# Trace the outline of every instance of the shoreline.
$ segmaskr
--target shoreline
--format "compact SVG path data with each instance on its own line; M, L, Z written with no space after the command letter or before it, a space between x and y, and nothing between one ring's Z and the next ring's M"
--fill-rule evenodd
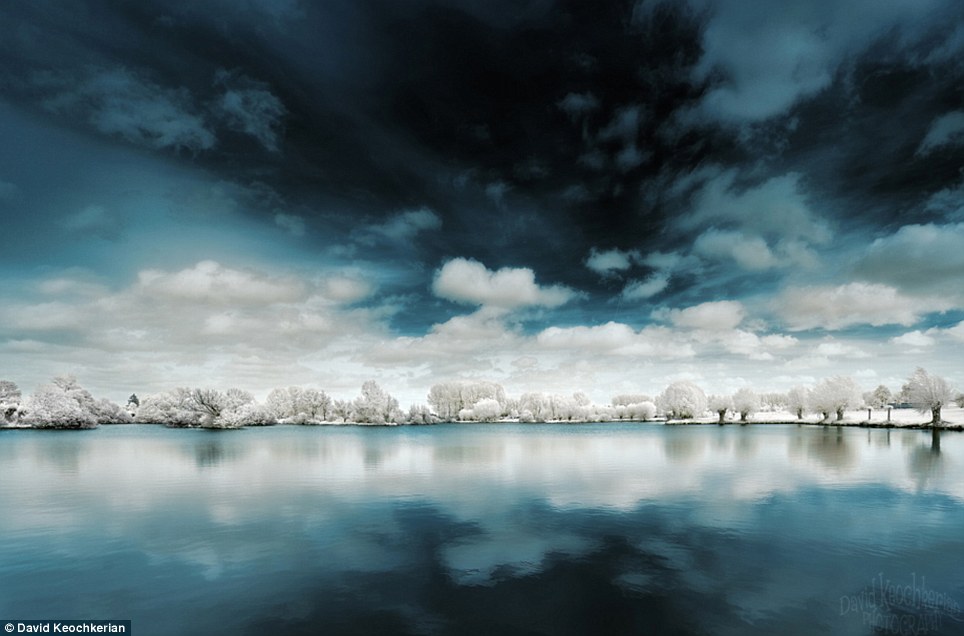
M617 424L621 425L646 424L678 427L701 426L733 427L790 425L829 428L895 429L964 432L964 424L949 422L939 425L918 422L912 423L859 421L829 422L780 419L743 422L737 420L724 422L701 420L631 420L585 421L566 420L539 422L521 422L517 420L473 421L461 422L457 421L426 424L331 422L308 424L297 424L281 423L252 426L228 427L176 426L158 423L132 422L102 424L95 427L37 427L20 425L10 426L0 426L0 430L55 431L78 431L125 426L151 426L169 429L211 431L228 431L282 427L314 428L343 427L374 428L428 428L441 425L453 425L464 426L514 424L526 426L560 425L575 426L599 424Z

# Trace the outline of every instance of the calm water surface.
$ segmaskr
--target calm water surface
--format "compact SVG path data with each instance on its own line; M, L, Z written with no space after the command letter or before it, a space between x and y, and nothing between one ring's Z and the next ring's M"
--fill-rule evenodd
M964 435L944 433L936 447L929 432L795 427L673 427L633 424L596 425L447 425L419 428L279 427L215 432L125 425L80 432L0 431L0 619L131 618L135 634L855 634L964 634Z

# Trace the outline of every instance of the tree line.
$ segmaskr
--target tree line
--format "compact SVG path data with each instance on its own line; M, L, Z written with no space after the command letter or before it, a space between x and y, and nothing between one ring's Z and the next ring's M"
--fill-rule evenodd
M941 424L941 409L955 401L964 408L964 394L955 394L945 379L918 368L895 395L883 385L862 394L853 378L833 375L810 387L797 386L785 393L758 393L745 387L730 395L706 395L698 385L687 381L673 382L654 398L644 394L620 394L612 397L609 404L594 404L583 392L570 395L529 392L510 398L500 384L487 381L447 381L431 386L426 404L414 404L404 413L397 400L372 380L363 383L360 395L351 400L332 399L324 390L298 387L276 388L260 403L250 393L241 389L177 388L140 399L134 393L123 407L107 399L96 399L71 376L58 376L25 398L14 381L0 380L0 425L45 428L92 428L100 425L139 422L189 428L233 428L279 424L432 424L442 422L581 422L673 420L690 419L712 414L722 424L730 418L745 422L756 411L790 411L800 420L808 413L819 414L821 422L841 422L845 410L907 404L930 413L932 425Z

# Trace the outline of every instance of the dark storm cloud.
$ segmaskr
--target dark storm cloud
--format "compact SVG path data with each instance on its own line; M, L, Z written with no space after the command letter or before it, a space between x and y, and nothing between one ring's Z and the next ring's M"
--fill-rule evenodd
M476 222L479 213L499 217L505 208L527 208L541 220L560 227L575 224L601 239L614 224L635 227L636 187L643 165L679 148L662 148L654 134L662 117L694 93L679 70L697 59L695 25L664 14L661 28L633 23L630 4L599 8L588 3L530 4L338 2L317 6L284 5L272 21L252 8L223 15L216 10L162 3L6 6L5 82L22 105L50 113L53 121L177 155L213 168L242 183L254 175L285 194L320 200L336 196L366 214L392 214L404 207L428 206L456 219L454 229ZM576 91L590 92L598 105L573 122L559 104ZM505 219L505 230L513 233L511 219Z
M878 238L906 223L937 220L929 200L958 186L962 157L953 114L963 109L959 4L948 2L749 2L694 0L690 3L535 0L530 2L339 0L323 3L289 2L6 3L1 9L3 80L9 99L52 122L208 169L238 190L241 210L304 241L353 243L370 247L397 229L426 268L463 255L494 267L527 265L549 279L607 298L621 288L581 265L594 249L677 252L689 268L673 272L639 261L627 275L640 291L699 300L706 292L690 274L720 273L705 286L743 294L755 284L776 284L779 267L818 257L827 228ZM781 193L798 198L811 231L789 228L776 200ZM428 226L393 225L402 213L425 209L439 221Z

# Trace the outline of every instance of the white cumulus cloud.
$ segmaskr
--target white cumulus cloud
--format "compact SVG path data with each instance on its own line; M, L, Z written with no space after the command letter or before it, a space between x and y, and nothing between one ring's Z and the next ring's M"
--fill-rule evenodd
M271 277L252 270L242 270L225 267L217 262L208 260L200 262L193 267L175 272L168 272L160 270L142 270L138 276L138 284L144 293L157 296L226 304L267 304L294 300L304 295L306 285L294 278Z
M950 328L946 330L946 333L956 340L964 343L964 320L955 326Z
M948 308L948 303L937 299L918 299L906 297L892 286L855 282L837 286L815 286L786 288L774 301L773 308L791 330L804 330L818 328L834 330L857 325L867 325L878 326L895 324L910 326L917 322L923 314Z
M556 307L566 303L576 295L574 291L564 286L556 285L545 287L536 284L534 272L528 268L503 268L493 272L477 261L463 258L455 258L444 264L436 273L432 287L433 291L437 296L460 303L481 305L509 309L528 306Z
M934 345L937 341L932 337L919 330L915 330L893 338L889 341L893 344L908 347L920 348L921 347L928 347Z
M638 260L639 256L638 252L632 251L626 251L618 249L600 250L594 247L591 251L585 262L586 267L602 276L611 276L625 271L631 268L634 260Z
M852 344L832 340L821 342L814 350L814 354L819 357L831 358L836 357L859 358L865 358L869 355L858 347Z
M735 301L711 301L682 309L666 309L654 311L654 318L669 321L677 327L710 331L734 330L745 318L746 313L742 303Z
M543 348L557 350L569 350L584 355L588 353L597 355L608 354L642 356L657 356L671 358L687 358L696 355L693 346L666 328L653 326L636 331L627 325L610 321L602 325L567 327L549 327L538 334L536 341Z

